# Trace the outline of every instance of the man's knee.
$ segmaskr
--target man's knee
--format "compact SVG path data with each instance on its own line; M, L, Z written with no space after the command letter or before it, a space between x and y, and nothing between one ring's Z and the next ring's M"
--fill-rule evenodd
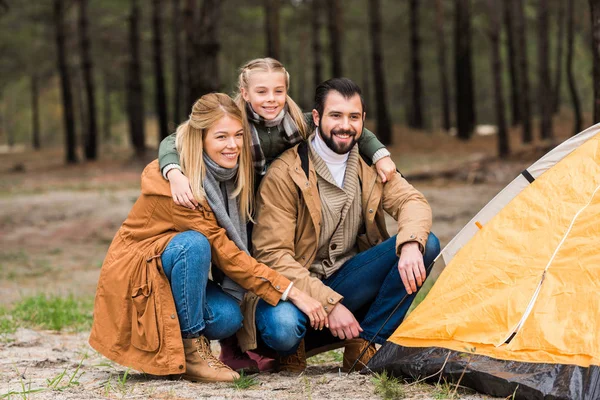
M428 267L431 262L437 257L440 252L440 243L438 238L433 233L429 233L429 234L425 248L424 257L425 267Z
M272 349L278 352L285 353L295 349L306 333L306 320L303 315L293 304L285 302L280 302L277 306L273 307L269 306L265 307L261 307L261 315L257 315L257 320L261 321L258 325L263 342Z

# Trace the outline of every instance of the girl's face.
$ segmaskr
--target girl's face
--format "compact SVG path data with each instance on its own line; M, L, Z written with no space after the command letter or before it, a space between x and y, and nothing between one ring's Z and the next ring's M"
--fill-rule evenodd
M208 129L203 140L204 152L214 161L220 166L226 168L233 168L237 165L240 154L242 150L244 133L241 122L226 115Z
M241 93L244 100L250 104L256 113L266 120L273 120L281 111L286 103L286 99L287 91L286 87L285 76L283 72L254 72L250 74L247 88L241 88Z

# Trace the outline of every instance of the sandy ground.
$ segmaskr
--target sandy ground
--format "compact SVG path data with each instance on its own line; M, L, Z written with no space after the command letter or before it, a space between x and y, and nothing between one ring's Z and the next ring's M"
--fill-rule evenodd
M20 172L19 161L13 160L1 166L0 185L0 305L9 306L23 297L38 293L55 293L89 297L93 295L102 261L111 240L139 193L139 166L130 167L120 163L109 165L88 165L75 170L62 167L57 163L46 166L28 162L24 172ZM350 399L377 398L370 376L353 374L349 377L338 372L340 364L335 357L310 359L307 371L300 377L281 374L259 374L258 385L246 390L237 390L225 384L195 384L182 381L172 381L131 372L124 383L119 380L125 369L109 361L91 349L87 343L88 332L66 333L20 329L14 334L0 342L0 398L24 398L12 393L40 389L45 390L29 394L25 398L44 399L140 398L173 399L203 398ZM523 168L520 162L489 168L481 184L470 184L463 181L441 179L418 182L414 185L426 195L434 211L433 230L444 244L488 201ZM429 399L442 398L431 385L406 386L407 398ZM65 377L52 390L48 382L64 372ZM483 399L480 395L466 393L459 398ZM215 353L220 350L215 342Z

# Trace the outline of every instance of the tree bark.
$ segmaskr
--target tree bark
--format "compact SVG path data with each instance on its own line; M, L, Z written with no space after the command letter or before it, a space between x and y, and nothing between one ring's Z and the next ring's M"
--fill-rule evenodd
M189 79L188 104L190 108L202 95L219 90L220 85L218 63L218 56L220 48L218 40L217 29L219 25L222 2L221 0L203 0L198 21L195 21L193 10L194 10L195 0L187 0L187 9L184 23L186 34L186 65Z
M505 109L502 80L502 69L500 49L500 15L501 11L500 6L496 0L488 0L488 8L490 24L489 29L489 33L491 48L491 64L494 86L494 101L496 117L498 129L498 154L501 159L510 154L509 139L507 131L505 114L504 109Z
M281 56L280 49L280 37L279 18L280 0L264 0L265 16L266 47L266 56L279 60Z
M340 0L325 0L327 5L328 17L328 26L330 46L331 62L331 77L343 77L342 39L342 28L343 24L342 11Z
M576 82L573 73L573 50L575 17L573 1L568 3L567 18L567 62L566 67L567 77L571 98L573 103L574 117L574 125L573 136L582 130L582 123L581 106L576 86Z
M464 140L470 140L475 124L474 87L472 63L471 37L470 0L455 0L455 66L456 88L456 105L458 138Z
M111 125L112 121L111 104L111 91L108 78L105 74L104 79L104 83L103 98L104 102L103 109L104 114L103 117L103 134L104 142L109 142L111 138Z
M392 143L392 127L389 114L387 107L386 88L383 55L381 40L381 28L382 24L380 0L369 0L369 16L371 39L371 47L376 106L377 108L377 135L379 139L383 144L388 145Z
M40 130L40 124L39 101L39 79L38 74L34 72L31 76L31 81L32 121L32 141L33 149L37 151L41 149Z
M93 65L91 55L91 48L88 30L87 7L88 0L79 0L79 29L81 57L86 98L87 114L86 120L87 124L84 135L85 141L85 156L87 160L97 160L97 139L98 133L96 113L95 91L95 87L93 75Z
M73 101L71 89L70 78L67 62L65 31L63 19L64 5L62 0L54 0L53 8L54 12L55 36L57 48L57 63L60 76L61 93L63 106L63 114L65 133L65 150L66 162L70 164L77 162L76 147L75 121L73 111Z
M181 105L182 101L182 91L183 81L181 59L182 59L181 50L181 5L180 0L172 0L172 27L173 55L173 106L173 119L175 126L184 118Z
M559 112L560 108L561 98L560 94L561 90L562 77L563 55L563 49L565 17L565 1L559 0L558 3L558 13L557 17L558 21L557 41L556 48L557 46L556 61L555 74L553 94L552 113L555 114Z
M409 4L410 6L410 38L411 60L411 100L408 124L412 129L424 129L424 123L422 97L422 86L421 73L420 50L419 25L418 0L410 0Z
M313 61L313 81L315 89L323 80L322 77L322 62L321 29L321 10L322 0L312 0L311 30Z
M451 127L450 112L450 99L448 77L447 72L446 49L444 27L444 17L442 0L436 0L435 4L436 10L436 30L437 44L438 62L440 85L441 92L440 90L442 113L442 127L445 131L449 131Z
M162 50L161 7L161 0L152 0L152 31L153 53L153 57L155 85L155 104L158 117L159 138L162 139L169 135L168 122L168 112L167 99L163 67Z
M130 137L132 145L138 158L143 158L145 150L145 122L144 107L143 88L141 78L142 74L140 58L139 39L139 28L140 14L138 0L131 0L131 9L129 19L129 45L130 57L127 72L127 106Z
M594 124L600 122L600 0L589 0L591 12L592 34L593 69L593 82L594 90L593 113Z
M548 7L547 0L538 0L538 100L540 108L540 134L543 139L553 139L552 124L552 92L549 65L549 46Z
M518 125L521 121L521 117L520 90L517 63L517 58L515 49L516 43L516 35L515 31L512 0L503 1L504 14L504 24L506 29L508 61L509 63L510 85L511 89L510 93L511 105L512 126Z
M519 72L520 97L522 129L522 143L530 143L533 138L532 132L531 113L530 86L528 73L529 69L528 65L526 27L524 12L523 0L508 0L513 7L513 14L515 17L515 25L517 38L516 43L519 44L516 48L517 61Z

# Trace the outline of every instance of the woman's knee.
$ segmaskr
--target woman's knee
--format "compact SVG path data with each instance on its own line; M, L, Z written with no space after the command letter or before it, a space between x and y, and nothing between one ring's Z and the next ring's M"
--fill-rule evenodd
M210 314L205 326L204 334L208 339L213 340L223 339L234 335L242 326L243 317L239 305L232 299L225 295L223 295L218 304L210 303Z
M192 264L201 265L209 264L211 260L211 248L210 243L206 237L201 233L196 231L185 231L174 236L167 246L163 254L163 258L165 255L173 261L182 258L191 261Z
M257 327L263 341L268 346L274 350L281 353L285 353L295 349L306 333L306 319L303 313L291 303L281 302L275 307L266 305L257 310Z

